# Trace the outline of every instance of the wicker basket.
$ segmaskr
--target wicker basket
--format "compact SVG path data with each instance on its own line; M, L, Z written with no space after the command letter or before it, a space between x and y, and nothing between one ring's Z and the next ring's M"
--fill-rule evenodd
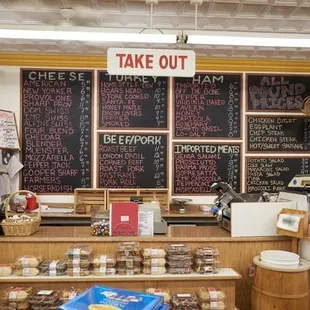
M8 209L10 201L16 194L30 194L36 197L36 200L38 204L39 208L38 213L33 214L29 214L29 216L31 216L33 220L28 222L16 223L12 222L6 222L4 219L1 223L2 228L5 236L29 236L35 233L39 228L41 220L41 203L37 196L33 192L25 190L21 190L11 194L7 199L5 203L5 217L6 219L10 218Z

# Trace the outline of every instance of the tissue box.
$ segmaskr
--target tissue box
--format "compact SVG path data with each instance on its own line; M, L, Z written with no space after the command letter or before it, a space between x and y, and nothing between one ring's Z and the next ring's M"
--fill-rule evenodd
M94 286L88 290L70 301L66 303L59 308L61 310L102 310L106 309L125 310L159 310L162 304L163 300L162 296L157 296L149 294L143 293L139 293L126 290L117 289L103 286Z

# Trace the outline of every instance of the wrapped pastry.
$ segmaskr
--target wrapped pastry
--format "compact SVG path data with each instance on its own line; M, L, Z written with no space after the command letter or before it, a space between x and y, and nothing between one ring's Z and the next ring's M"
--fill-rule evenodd
M192 255L186 254L188 255L180 255L172 254L174 255L170 255L167 257L167 261L191 261L192 259Z
M164 258L144 258L144 260L142 262L144 266L163 267L166 265L166 259Z
M6 302L5 304L8 308L10 310L14 309L15 310L28 310L30 306L28 302L28 301L15 302L11 301L12 302Z
M139 256L141 252L140 243L138 242L122 242L117 244L117 251L118 255L129 256Z
M194 261L195 264L198 265L206 266L209 265L215 265L217 266L219 262L219 261L214 258L210 257L212 258L196 258Z
M57 276L66 275L66 272L67 266L66 262L57 260L58 261L45 261L41 264L40 269L40 273L45 276Z
M142 254L144 258L165 258L166 254L167 254L165 250L162 248L144 248Z
M26 277L31 277L39 275L40 271L38 268L18 268L16 269L15 269L14 273L16 274L14 275Z
M135 267L128 267L126 268L119 268L117 269L117 273L120 275L136 275L141 274L141 268Z
M32 293L33 291L32 287L23 287L14 286L7 288L3 293L3 299L8 301L19 302L25 301Z
M72 276L86 276L90 275L90 270L88 268L84 268L77 267L73 268L68 268L67 271L67 275Z
M49 290L41 290L29 297L28 301L32 308L35 306L49 306L54 304L59 301L60 297L59 293L57 291Z
M146 291L147 293L155 295L162 296L164 299L164 303L170 303L171 298L171 294L169 288L148 288Z
M92 262L88 259L82 258L84 259L82 259L78 257L77 258L73 258L71 261L71 259L67 261L68 268L80 267L83 268L89 268L91 263Z
M92 263L95 268L104 267L111 268L109 267L114 267L116 264L116 260L114 256L102 255L98 255L93 259Z
M72 289L67 289L63 290L60 296L60 300L64 303L74 298L81 293L80 289L74 288L70 288Z
M203 302L200 306L202 310L225 310L226 308L225 302L223 301L215 301L211 302Z
M168 266L172 268L191 268L192 264L192 261L191 260L187 261L178 261L176 260L170 261L171 260L167 261Z
M43 261L43 257L41 256L36 257L31 255L24 255L26 256L19 257L16 261L15 265L20 268L20 267L25 268L37 268L42 262Z
M0 267L0 277L7 277L11 275L13 270L11 265L3 264L1 264Z
M216 301L220 301L225 300L225 293L221 290L216 290L215 288L211 287L207 288L203 287L200 287L198 293L199 300L203 302Z
M171 303L172 303L174 309L199 309L198 300L195 294L195 293L184 293L180 294L173 294L171 299Z
M168 269L168 273L173 274L189 274L193 271L191 270L193 269L185 267L183 268L177 268L169 267Z
M157 275L161 275L166 273L166 268L164 267L156 267L144 266L143 269L143 274Z
M210 265L211 266L207 266L195 265L194 269L197 273L204 274L212 274L217 273L217 269L216 266Z
M130 256L120 255L122 256L117 256L117 264L119 268L134 267L139 267L141 266L141 262L142 260L140 256Z
M218 249L211 247L199 247L195 250L194 254L199 257L204 257L208 256L209 257L219 257L219 253Z
M100 268L96 267L98 268L94 268L91 273L97 276L98 276L115 275L116 273L116 269L112 267L111 268L105 267L98 267Z
M81 246L74 246L70 248L66 254L70 260L73 260L75 258L86 259L90 259L92 255L93 251L91 247L87 245L83 245Z
M170 244L167 250L168 255L183 255L190 254L191 251L188 245L184 244Z

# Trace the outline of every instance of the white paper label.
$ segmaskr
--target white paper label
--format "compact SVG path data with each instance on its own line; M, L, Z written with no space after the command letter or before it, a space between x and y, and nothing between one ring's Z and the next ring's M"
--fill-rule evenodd
M128 222L129 220L129 216L121 216L121 222Z
M19 290L13 290L15 291L10 291L9 296L9 300L16 300L17 298L17 292L18 294Z
M75 257L72 262L73 263L73 267L79 267L80 263L80 258L79 257Z
M30 268L23 268L22 273L23 276L29 276L30 272Z
M190 298L191 296L191 294L177 294L177 297L184 298Z
M175 247L182 247L185 245L183 244L173 244L170 246Z
M23 268L28 268L29 266L29 258L27 258L23 257L22 259L21 257L21 263Z
M155 259L151 259L151 264L153 267L157 267L159 263L159 261L156 257Z
M73 276L80 276L80 268L78 267L74 267L73 270Z
M132 276L134 274L133 270L126 270L126 275L128 275Z
M42 290L38 292L37 295L51 295L53 292L53 290Z
M77 292L75 291L70 291L69 296L69 300L70 300L76 297L77 296Z
M152 265L151 270L151 274L157 274L159 270L159 268L157 267L153 267Z
M57 276L57 271L54 269L50 270L49 271L49 276L53 276L53 277Z
M102 265L106 265L107 260L107 256L106 255L102 255L101 257L100 255L100 264Z
M56 270L56 267L59 261L60 260L54 260L50 263L49 268L51 270Z
M211 301L210 304L210 310L213 309L218 309L218 302Z
M209 293L210 297L211 302L213 300L217 300L217 292L215 288L208 288Z
M102 274L106 274L106 267L100 267L99 271L101 275Z
M79 257L80 255L81 249L79 248L74 248L73 251L73 256L75 257Z

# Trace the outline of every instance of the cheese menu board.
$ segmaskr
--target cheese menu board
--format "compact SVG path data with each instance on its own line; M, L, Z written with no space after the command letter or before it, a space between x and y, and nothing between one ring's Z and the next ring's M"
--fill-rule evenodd
M19 150L20 148L16 124L15 115L13 112L4 110L0 110L0 149L15 149Z
M91 187L91 136L93 80L93 71L80 70L21 69L21 78L22 148L22 159L24 167L21 180L23 189L39 193L73 193L75 188Z
M107 72L101 71L99 74L99 127L102 128L159 128L167 128L168 98L168 77L146 76L109 75Z
M198 195L210 193L210 188L213 182L223 181L229 183L235 191L240 192L241 166L241 144L237 143L215 143L211 144L207 143L197 143L193 144L181 143L174 143L173 164L173 194L187 194Z
M178 138L184 137L199 138L241 138L241 74L205 74L197 73L193 78L175 78L174 95L174 136Z
M310 119L303 116L288 117L284 116L269 116L247 116L247 127L248 131L247 142L247 151L252 152L274 152L272 151L281 152L309 152L310 148Z
M167 135L163 134L139 134L101 133L99 136L99 152L98 156L99 164L99 170L98 175L100 188L167 188L167 160L168 156Z
M264 191L273 193L285 190L287 186L296 174L310 174L310 157L296 157L292 158L276 157L250 157L246 159L246 193L260 193Z
M248 74L246 76L247 84L247 97L248 101L247 108L250 112L259 111L267 112L270 111L287 111L287 112L301 109L305 98L310 95L310 76L300 75L270 75Z

